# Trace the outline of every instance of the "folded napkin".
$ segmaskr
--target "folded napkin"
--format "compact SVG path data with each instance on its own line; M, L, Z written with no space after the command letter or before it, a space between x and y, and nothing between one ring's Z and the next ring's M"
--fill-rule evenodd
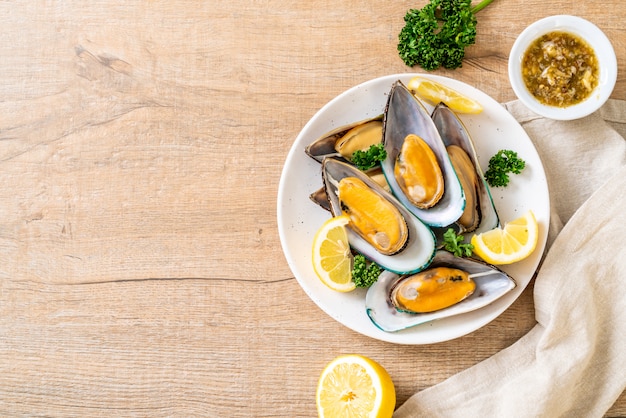
M422 417L601 417L614 403L626 387L626 226L626 101L610 100L601 110L583 119L575 121L551 121L538 116L516 101L504 105L524 127L537 149L545 167L551 198L551 218L546 255L535 280L534 293L536 327L511 346L478 364L412 396L393 415L397 418Z

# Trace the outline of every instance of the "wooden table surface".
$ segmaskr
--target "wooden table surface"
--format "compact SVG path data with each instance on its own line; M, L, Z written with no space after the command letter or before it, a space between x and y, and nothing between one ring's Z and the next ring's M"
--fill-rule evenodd
M394 2L334 0L296 2L235 0L198 2L142 0L133 2L0 1L0 229L0 416L109 416L314 417L317 377L327 362L341 353L356 352L372 357L388 368L396 386L399 407L411 394L438 383L511 345L535 325L531 285L497 320L465 337L432 345L409 346L386 343L357 334L330 318L304 293L287 264L278 235L276 206L278 185L284 161L297 134L318 109L341 92L366 80L389 74L417 71L404 65L395 49L406 10L426 4L424 0ZM502 102L515 99L507 77L507 56L515 38L529 23L548 15L566 13L588 18L604 30L614 44L620 70L626 69L626 11L621 0L553 1L496 0L479 14L478 36L461 69L435 72L472 84ZM626 396L622 395L606 416L626 416ZM626 81L620 72L613 98L626 100Z

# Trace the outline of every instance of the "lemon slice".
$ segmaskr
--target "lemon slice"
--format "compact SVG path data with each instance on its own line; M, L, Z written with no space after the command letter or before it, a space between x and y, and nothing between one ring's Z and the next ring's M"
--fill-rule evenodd
M316 273L322 282L332 289L341 292L348 292L354 290L356 286L352 279L353 257L350 250L346 228L350 218L346 215L342 215L331 218L324 223L316 233L313 241L312 258L313 266Z
M474 247L474 252L484 260L489 263L494 264L508 264L519 261L527 257L535 250L538 240L538 226L534 213L530 210L518 218L505 224L503 228L498 228L475 235L471 238L471 243Z
M409 81L407 88L415 95L434 106L442 102L454 111L461 113L477 114L483 111L482 105L476 101L460 93L455 90L435 81L422 77L416 76Z
M379 364L373 360L357 354L349 354L337 357L326 366L319 379L316 395L316 401L319 417L323 418L327 417L382 418L392 417L395 408L396 398L395 387L387 371Z

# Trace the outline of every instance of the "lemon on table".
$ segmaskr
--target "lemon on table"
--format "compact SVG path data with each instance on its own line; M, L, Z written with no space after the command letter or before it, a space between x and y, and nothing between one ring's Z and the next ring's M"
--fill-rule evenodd
M505 224L503 228L498 228L475 235L471 238L471 243L474 247L474 252L484 260L489 263L494 264L508 264L519 261L527 257L535 250L538 239L538 226L534 213L530 210L518 218Z
M407 88L415 95L434 106L442 102L446 104L451 110L461 113L477 114L482 112L483 108L481 104L474 100L460 93L455 90L435 81L422 77L416 76L409 81Z
M380 418L392 417L395 408L396 398L395 387L388 372L379 364L373 360L364 356L355 354L350 354L337 357L326 366L319 379L316 395L317 410L320 418L337 417L352 417L356 418L365 417L371 418L376 417Z
M355 284L352 280L353 257L351 253L346 228L350 218L346 215L341 215L329 219L322 225L316 233L313 241L312 256L314 270L322 282L332 289L341 292L349 292L356 288Z

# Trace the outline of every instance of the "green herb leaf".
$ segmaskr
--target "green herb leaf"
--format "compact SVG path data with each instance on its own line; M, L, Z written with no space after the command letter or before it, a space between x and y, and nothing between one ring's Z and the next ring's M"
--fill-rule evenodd
M398 51L405 64L412 67L418 64L426 70L434 70L442 66L448 69L461 67L466 47L475 43L477 22L475 14L494 0L483 0L476 7L471 7L471 0L430 0L430 2L421 9L410 9L404 17L405 25L399 35Z
M356 165L360 170L367 170L374 167L379 164L379 162L385 159L387 155L386 151L382 143L372 145L365 151L357 150L352 154L351 159L352 163Z
M493 187L506 187L509 183L510 179L508 174L510 173L519 174L525 167L525 162L523 159L519 158L516 152L509 150L499 150L489 161L487 170L485 173L485 178L489 185Z
M473 252L473 245L469 243L463 243L465 237L461 235L457 235L456 231L452 228L448 228L448 230L443 234L444 242L443 248L458 257L470 257Z
M352 277L357 287L369 287L378 280L378 278L382 270L379 265L373 262L368 264L366 258L361 254L354 255L354 263L352 273Z

